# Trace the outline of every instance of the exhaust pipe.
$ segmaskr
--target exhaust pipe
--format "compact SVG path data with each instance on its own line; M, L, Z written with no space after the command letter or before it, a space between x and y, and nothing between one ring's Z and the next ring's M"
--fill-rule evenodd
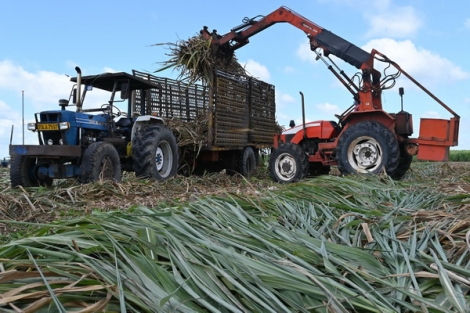
M300 90L299 92L301 96L302 113L302 117L303 133L303 138L307 138L306 130L305 113L304 96L304 95Z
M81 94L81 69L77 66L76 65L75 69L77 73L77 92L76 105L77 109L76 110L77 112L81 112L82 111Z

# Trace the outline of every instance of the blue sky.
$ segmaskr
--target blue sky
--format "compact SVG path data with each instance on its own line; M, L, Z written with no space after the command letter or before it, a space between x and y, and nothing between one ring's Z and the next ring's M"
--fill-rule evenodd
M470 34L470 1L420 0L403 1L387 0L368 1L364 0L258 1L152 1L148 0L124 1L99 1L83 0L79 1L25 0L21 1L3 1L0 13L0 129L0 157L7 156L11 129L14 124L13 144L22 143L22 91L24 91L24 124L31 122L38 111L59 108L57 100L68 97L72 84L66 75L75 76L75 66L80 66L84 75L118 71L129 72L133 69L154 72L167 57L167 48L153 44L179 41L196 35L204 25L223 34L240 24L243 18L268 14L283 5L367 51L375 48L395 61L461 116L460 139L458 149L470 149L470 116L468 108L470 104L470 61L468 50ZM342 112L352 104L351 95L334 77L321 61L315 61L315 54L309 50L307 38L303 32L289 24L277 24L251 38L250 44L236 51L237 58L252 75L276 86L277 117L280 125L288 125L290 119L301 121L300 90L305 94L307 120L334 120L334 114ZM384 110L397 113L400 109L399 87L405 87L404 108L413 114L415 124L413 137L419 137L419 117L450 118L449 114L430 98L401 76L394 89L385 91L383 98ZM355 68L336 59L340 67L350 76L357 72ZM25 130L25 143L37 143L37 135ZM178 73L167 71L156 75L175 78Z

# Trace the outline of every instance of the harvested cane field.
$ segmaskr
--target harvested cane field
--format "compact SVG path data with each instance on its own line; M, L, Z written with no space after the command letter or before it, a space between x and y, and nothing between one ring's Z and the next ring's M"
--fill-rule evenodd
M221 173L189 177L178 176L159 184L126 176L122 183L103 182L81 185L71 181L60 182L52 188L10 188L7 169L2 172L0 197L2 244L0 251L0 312L469 312L470 308L470 165L466 163L434 163L414 162L409 173L399 182L384 176L323 176L288 185L273 184L264 168L250 179Z

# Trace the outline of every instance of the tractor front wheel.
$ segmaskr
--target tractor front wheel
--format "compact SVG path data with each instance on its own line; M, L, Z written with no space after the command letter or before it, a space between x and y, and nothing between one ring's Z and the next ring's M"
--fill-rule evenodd
M163 181L176 175L178 167L178 150L175 137L171 131L162 124L153 124L141 129L143 130L134 137L132 144L132 155L134 163L134 169L137 177L148 178L152 178L158 181Z
M269 167L270 174L274 181L281 183L288 183L298 181L304 178L308 174L309 166L307 155L302 149L301 146L291 143L282 144L270 154Z
M87 183L102 180L113 180L117 182L121 182L121 167L119 155L115 147L111 144L107 142L94 142L85 151L80 168L81 172L79 179L80 183Z
M49 177L42 179L37 178L35 174L36 168L36 164L35 157L30 157L23 155L17 155L12 158L10 168L10 178L12 187L20 186L27 187L33 187L44 186L48 187L52 185L53 179Z
M400 150L397 140L391 131L381 124L367 121L368 122L360 122L348 128L341 135L336 150L336 158L339 171L343 174L372 173L379 173L385 170L388 175L392 174L398 166L400 154Z

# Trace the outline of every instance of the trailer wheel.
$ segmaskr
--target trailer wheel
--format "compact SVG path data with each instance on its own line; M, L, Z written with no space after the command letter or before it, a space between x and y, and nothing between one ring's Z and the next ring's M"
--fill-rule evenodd
M85 150L80 168L81 172L78 180L82 183L87 183L102 180L113 180L117 182L121 182L121 167L119 155L115 147L111 144L107 142L94 142Z
M381 124L367 121L358 123L345 130L339 139L336 151L336 158L339 171L343 174L370 173L379 173L384 170L390 175L394 172L398 165L400 154L398 142L391 131Z
M390 175L393 179L398 180L402 178L410 168L412 161L412 156L411 156L406 152L405 145L401 144L403 145L400 145L400 156L399 160L398 165L394 172Z
M250 177L253 173L257 166L255 154L252 148L250 147L246 147L240 154L240 156L238 162L238 172L242 175L246 177Z
M10 166L10 178L12 187L20 186L27 187L33 187L44 186L48 187L52 185L53 179L49 177L42 179L37 178L34 173L36 166L35 158L30 157L22 155L18 155L12 158Z
M136 134L132 144L132 153L135 173L137 177L148 178L152 178L158 181L163 181L176 175L178 167L178 150L175 137L171 131L163 125L159 124L153 124L146 127L142 128L142 133Z
M269 163L269 168L270 174L273 180L280 183L288 183L298 181L307 176L309 168L309 165L306 153L302 150L301 146L290 143L282 144L277 148L273 150L270 156Z
M260 149L253 149L255 158L255 164L257 168L260 164L261 160L261 153Z

